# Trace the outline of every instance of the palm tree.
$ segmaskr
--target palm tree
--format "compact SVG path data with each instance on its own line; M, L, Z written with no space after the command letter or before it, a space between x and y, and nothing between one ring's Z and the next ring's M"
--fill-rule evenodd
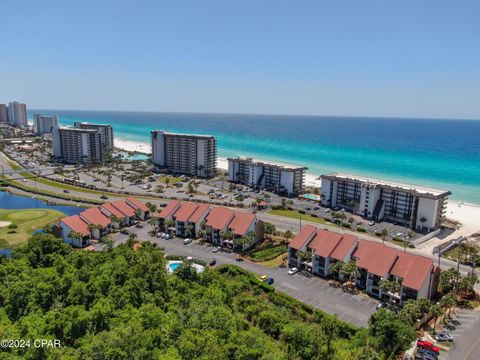
M443 296L441 300L440 301L440 305L445 309L445 313L450 313L450 309L456 305L456 301L454 295L452 294L448 294L444 296Z
M169 219L164 221L165 231L168 232L168 229L174 226L175 225L175 221L173 219Z
M329 265L329 269L334 275L334 279L335 279L339 278L341 273L342 273L343 267L343 262L339 261L332 263Z
M428 220L426 218L422 216L419 220L420 221L422 225L422 230L424 226L424 223Z
M392 295L400 292L401 287L399 283L397 281L393 280L381 280L379 284L379 287L382 292L389 294L389 301L393 303Z
M76 240L80 242L83 240L83 235L79 233L72 230L71 232L70 230L69 237L72 238L74 240Z
M388 230L384 228L383 230L382 228L381 234L383 242L384 244L387 234L388 236Z
M115 214L111 214L109 217L109 218L113 224L114 223L120 224L121 219L117 216Z
M293 233L289 230L288 230L284 232L284 236L285 242L286 244L290 238L291 239L293 237Z
M152 231L155 233L157 233L158 220L159 219L155 217L151 217L148 222L151 227L152 227Z
M346 275L349 281L353 281L357 274L357 270L356 263L354 260L350 260L349 262L345 263L343 263L342 270L341 270L344 275Z
M97 230L101 229L101 226L97 224L92 224L94 223L90 224L87 227L90 233L92 234Z
M440 317L443 313L442 307L438 304L433 304L430 309L430 313L431 313L434 319L433 327L433 331L435 334L435 329L438 317Z
M135 216L140 219L141 219L143 212L141 209L137 208L135 210Z
M186 232L187 237L192 237L194 235L194 231L195 229L193 225L192 224L188 224L186 227L185 234Z

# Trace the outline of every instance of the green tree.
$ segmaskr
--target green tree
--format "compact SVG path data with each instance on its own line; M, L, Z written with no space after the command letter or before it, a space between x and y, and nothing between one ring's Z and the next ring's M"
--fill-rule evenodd
M264 227L264 233L270 237L276 232L276 227L272 224L268 222L265 222L263 223Z

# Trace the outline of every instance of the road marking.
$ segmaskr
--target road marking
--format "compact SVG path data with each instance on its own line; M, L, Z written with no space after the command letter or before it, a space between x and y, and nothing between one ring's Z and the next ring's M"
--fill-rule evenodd
M480 335L475 342L466 354L465 353L464 360L466 360L473 350L478 344L480 341Z

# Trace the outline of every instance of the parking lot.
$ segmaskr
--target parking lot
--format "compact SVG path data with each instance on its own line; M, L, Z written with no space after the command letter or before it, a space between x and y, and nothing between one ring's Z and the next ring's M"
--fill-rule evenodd
M457 309L456 311L458 315L454 318L460 323L455 330L450 330L448 331L454 339L454 343L453 343L450 351L446 352L441 352L439 359L444 360L475 360L480 359L480 312L471 310Z
M155 238L148 234L151 229L149 225L145 225L143 229L132 227L128 230L137 234L137 240L148 240L164 248L167 254L174 255L189 256L209 262L215 257L218 265L233 264L260 275L266 275L275 279L273 287L299 300L328 313L335 314L341 319L354 325L366 327L370 316L374 311L378 301L362 294L353 295L338 288L331 287L327 280L315 276L307 277L300 273L288 275L288 268L267 268L249 261L236 261L236 254L223 252L212 253L213 246L207 245L200 245L197 241L184 246L183 239L175 238L168 240ZM118 233L113 236L116 244L125 243L129 236ZM102 248L97 243L96 248Z

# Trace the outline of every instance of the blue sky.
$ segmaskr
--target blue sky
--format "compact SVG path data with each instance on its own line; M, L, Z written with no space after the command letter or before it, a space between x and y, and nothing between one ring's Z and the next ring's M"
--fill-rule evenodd
M379 0L304 0L300 1L268 0L191 0L153 1L89 0L51 1L1 0L0 102L14 100L25 101L30 108L202 112L391 116L463 118L480 118L480 1L414 0L391 1Z

